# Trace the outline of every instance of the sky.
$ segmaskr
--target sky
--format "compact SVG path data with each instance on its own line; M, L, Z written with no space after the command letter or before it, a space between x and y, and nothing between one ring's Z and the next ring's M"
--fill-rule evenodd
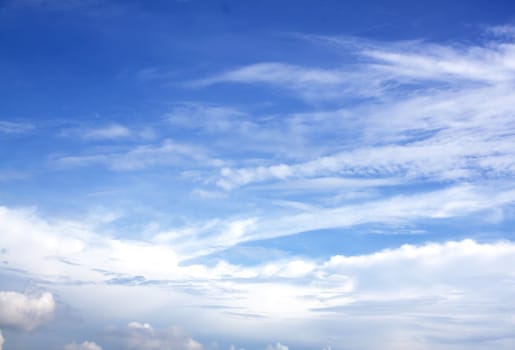
M450 1L206 0L0 0L0 350L223 350L514 349L515 345L515 97L515 3L511 1Z

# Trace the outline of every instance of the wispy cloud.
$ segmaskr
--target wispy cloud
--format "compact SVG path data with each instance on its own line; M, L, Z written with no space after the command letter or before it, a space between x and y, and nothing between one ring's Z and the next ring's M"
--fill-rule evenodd
M375 94L375 87L370 85L377 79L369 80L368 90L365 90L364 82L357 81L355 73L336 69L314 68L300 66L277 62L264 62L246 66L232 70L210 77L193 81L187 84L192 87L205 87L222 83L238 83L271 85L288 90L292 90L299 94L303 97L309 99L330 99L342 97L346 94L370 96Z
M489 187L457 186L440 190L406 195L397 195L392 197L369 200L350 205L315 209L298 213L286 213L282 215L271 215L264 219L255 218L250 225L236 235L216 235L205 240L204 244L211 249L225 248L243 242L291 235L303 232L334 228L350 227L367 223L382 223L386 224L407 223L422 219L449 218L466 216L471 214L503 207L515 203L515 193L514 189L500 188L495 192Z
M314 152L312 145L307 146L303 139L306 135L289 116L281 115L273 115L254 113L244 110L237 106L230 106L190 102L175 105L164 117L173 127L181 129L197 142L209 144L210 148L226 156L236 158L251 153L269 154L273 153L287 157ZM233 146L238 143L238 147Z
M105 127L94 129L84 130L83 135L81 135L85 138L92 139L114 139L127 137L131 135L131 131L127 127L117 124L112 124Z
M294 87L301 88L306 88L313 84L318 85L340 85L344 80L344 74L335 74L335 70L313 69L281 63L259 63L247 66L223 73L221 75L196 81L191 84L205 87L213 84L226 82L247 83L270 83L282 85L294 84Z
M139 141L152 140L156 138L156 131L152 125L124 125L117 123L111 123L103 125L82 125L75 127L60 129L59 135L67 138L84 140L93 142L98 141Z
M203 267L181 267L180 263L189 259L229 248L241 243L297 234L303 232L325 229L351 227L368 223L399 224L424 219L441 219L461 217L502 208L515 203L515 189L508 187L499 187L495 193L489 187L457 186L448 189L383 198L335 207L313 207L307 211L303 208L289 206L273 215L211 220L201 225L158 231L151 236L150 240L138 241L112 239L93 232L97 225L74 222L59 222L53 226L30 211L11 210L7 208L0 209L0 217L6 225L0 229L2 233L1 245L7 249L6 257L11 264L23 269L41 273L63 269L76 272L89 278L102 279L102 275L89 270L87 266L107 270L112 270L124 275L139 275L154 279L163 279L214 274ZM59 259L47 260L47 256L60 257L75 264L65 264ZM24 255L11 255L12 251L26 251ZM28 254L33 258L29 261L19 258ZM146 257L135 262L132 256ZM66 238L61 237L61 232L68 232ZM220 267L220 274L226 268Z
M204 167L220 166L224 163L221 160L210 158L202 148L183 144L167 139L160 144L142 145L132 147L124 151L118 151L72 156L65 156L55 159L55 165L66 167L80 167L96 165L104 166L116 171L127 171L144 169L148 167L163 166L163 165L172 166L186 163L191 165L195 164Z
M515 57L515 44L509 40L490 42L483 46L471 47L442 46L420 42L408 49L403 46L369 47L359 53L374 61L360 64L354 75L361 81L369 80L369 70L382 75L389 87L364 105L359 103L331 111L309 112L292 116L289 121L297 126L297 130L307 130L311 124L316 124L313 134L318 138L309 139L309 132L303 136L307 142L318 146L324 142L321 137L332 133L343 135L338 144L332 145L322 155L292 164L289 160L273 163L266 161L258 166L222 169L217 185L227 190L257 182L284 181L335 175L383 178L388 177L401 177L406 181L425 179L440 181L473 181L479 177L511 176L515 167L513 112L515 105L507 96L514 95L515 67L512 63ZM425 82L414 89L405 90L404 83ZM287 89L290 85L270 75L269 79ZM252 82L249 76L239 82ZM445 85L435 85L430 82L439 82ZM334 90L329 83L327 89Z
M245 131L256 126L250 119L248 114L235 108L224 106L210 105L195 103L183 103L174 107L167 113L166 118L172 125L179 126L186 129L199 129L206 133L234 132Z
M493 84L506 83L514 79L515 68L512 62L515 54L513 37L493 38L482 45L475 46L457 45L443 45L417 41L390 43L364 41L354 38L303 36L315 43L329 43L350 53L353 58L352 70L348 68L349 64L344 67L316 68L292 65L278 62L263 62L245 66L192 82L192 86L207 86L224 83L268 84L297 92L302 97L311 98L341 98L345 96L379 96L396 92L399 87L418 82L438 82L454 85L477 83ZM510 33L513 27L505 26L492 29L493 33Z
M22 134L30 131L34 129L34 125L27 123L14 122L6 121L1 121L0 119L0 133L11 134Z

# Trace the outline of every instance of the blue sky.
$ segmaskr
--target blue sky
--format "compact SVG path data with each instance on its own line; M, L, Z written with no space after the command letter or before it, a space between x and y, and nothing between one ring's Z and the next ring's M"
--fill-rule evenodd
M515 4L510 1L389 1L206 1L8 0L0 2L0 337L0 350L32 349L85 350L137 349L141 350L438 349L514 349L514 323L515 205Z

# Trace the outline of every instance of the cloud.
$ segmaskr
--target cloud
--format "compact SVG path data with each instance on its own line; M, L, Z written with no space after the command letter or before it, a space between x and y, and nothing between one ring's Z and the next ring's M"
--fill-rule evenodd
M216 272L203 266L183 266L183 261L222 250L246 242L293 235L303 232L325 229L349 227L370 223L380 223L388 225L409 224L418 220L456 218L503 209L515 202L515 189L508 186L490 186L457 185L430 191L422 191L408 195L399 194L384 198L365 199L360 202L329 207L312 207L308 211L296 205L266 216L261 216L210 220L202 224L168 229L156 232L146 240L114 239L95 231L95 226L84 222L74 222L59 220L50 222L39 217L34 211L0 208L0 217L4 225L0 229L0 245L6 249L5 259L11 266L39 273L51 279L66 275L73 275L93 281L103 280L105 276L88 267L107 270L130 276L143 276L148 279L163 279L207 276ZM134 260L133 256L141 256L141 260ZM32 256L31 260L23 259L27 255ZM63 263L63 259L74 263L70 264Z
M506 35L514 30L510 25L490 29L493 34L475 45L452 44L444 45L417 40L408 42L371 42L355 38L311 37L310 42L330 43L333 50L352 51L353 64L341 67L323 68L290 65L286 63L262 62L230 70L196 82L203 86L223 83L254 84L258 83L295 91L300 96L331 98L341 107L333 110L323 110L284 115L282 126L264 127L271 135L280 130L290 142L289 147L271 137L266 144L286 151L278 156L278 152L270 151L269 156L246 163L239 159L222 168L218 177L212 181L219 187L228 190L259 183L274 184L271 188L262 185L261 190L282 188L294 192L290 184L294 181L305 184L295 191L299 195L319 178L351 179L365 187L370 180L383 181L402 179L403 183L477 181L481 179L497 179L515 175L515 145L513 121L514 102L506 97L514 94L515 68L515 43L512 36ZM339 102L356 95L368 96L362 104L359 99L351 104ZM327 182L328 189L336 181Z
M113 328L107 331L107 335L117 341L128 349L149 350L174 349L175 350L200 350L204 348L201 344L185 334L179 327L172 327L162 330L156 329L147 323L132 322L125 328Z
M53 319L56 307L52 293L46 292L36 296L27 295L11 291L2 291L0 294L0 327L5 328L12 328L30 331L47 323Z
M458 83L462 80L489 83L497 83L509 81L514 78L515 68L510 61L515 53L513 49L513 42L487 42L484 46L446 46L421 42L402 49L397 48L387 49L381 48L364 50L362 54L378 62L373 66L380 70L393 74L397 77L402 77L414 80L431 80Z
M379 96L395 91L399 86L409 83L435 81L458 85L471 82L480 82L488 84L503 83L514 79L515 68L512 62L515 54L513 36L505 34L513 33L513 27L507 26L491 28L491 34L504 34L476 46L454 45L441 45L421 41L397 42L390 43L366 41L358 38L347 38L312 36L303 36L313 43L331 43L335 49L353 58L353 64L347 64L353 68L316 68L299 66L276 62L261 62L237 68L206 78L191 82L195 86L209 86L214 84L227 83L267 84L295 91L302 97L310 99L316 98L331 99L352 95Z
M32 124L15 122L3 121L0 120L0 133L11 134L22 134L30 131L34 129L34 127Z
M288 64L271 62L254 64L223 73L220 75L194 82L195 85L204 86L223 82L254 83L271 83L283 85L292 84L301 87L306 87L313 84L334 85L341 84L344 79L341 74L334 74L334 71L319 69L306 69L302 67Z
M342 91L335 88L342 88L344 82L351 80L350 73L335 70L319 68L310 68L277 62L263 62L242 67L219 74L208 78L192 81L189 85L193 87L204 87L216 84L225 83L240 83L263 84L269 84L296 91L307 98L332 98L342 95ZM329 92L329 87L333 87L333 93Z
M302 162L266 164L252 167L234 168L223 168L216 183L220 187L228 190L254 183L276 181L285 182L298 179L339 176L345 178L360 177L355 181L390 178L401 178L405 181L430 180L473 180L479 177L495 178L514 174L515 166L513 114L515 103L505 97L515 92L511 87L478 88L456 92L433 92L423 96L417 96L386 104L374 105L353 111L333 111L317 117L335 121L333 128L345 133L347 129L345 116L362 115L362 125L351 125L355 130L358 140L353 139L348 143L345 151L334 152ZM314 117L307 114L302 119ZM491 108L492 103L496 105L495 109Z
M133 141L148 141L156 139L157 133L152 125L123 125L116 123L111 123L100 126L90 124L85 125L81 124L75 127L63 128L59 133L60 136L75 140L80 139L90 142L105 141L118 141L122 144L122 141L128 142Z
M65 345L63 350L102 350L102 347L93 342L85 341L82 344L72 343Z
M319 264L305 277L296 282L282 280L254 282L242 281L233 285L234 292L229 291L224 303L233 307L239 307L242 313L265 315L275 320L299 318L307 323L302 331L291 331L296 327L290 323L288 341L304 341L303 334L315 341L314 335L310 333L310 326L318 330L317 337L330 336L336 343L345 342L350 348L376 348L381 343L386 341L399 348L401 342L410 342L412 348L444 348L454 341L459 341L479 332L486 335L480 348L493 344L507 334L512 336L513 320L502 317L515 307L510 296L513 291L513 278L510 268L515 257L514 243L508 242L479 243L471 240L417 245L407 245L374 253L354 256L336 256ZM358 330L369 325L369 337L358 337ZM492 322L496 325L485 330L484 322ZM278 276L269 265L265 270L272 270L271 276ZM443 326L443 319L455 332ZM319 331L327 326L327 332ZM240 322L246 322L243 316Z
M222 167L219 174L203 174L200 181L214 183L219 187L228 190L258 183L278 181L285 184L290 181L317 178L338 178L366 177L378 179L395 178L407 181L474 181L481 177L493 178L515 174L513 126L512 120L515 103L506 97L514 94L515 69L512 64L515 53L513 38L493 37L474 46L452 44L442 45L421 41L385 43L352 41L352 47L357 58L351 69L306 67L280 63L258 63L236 69L196 82L204 86L226 82L269 84L298 92L302 95L317 94L338 95L338 101L354 93L368 96L364 103L338 103L339 108L332 110L320 110L274 116L262 116L231 106L196 103L181 103L173 106L165 118L170 124L188 133L193 143L186 145L167 139L161 144L140 145L120 151L92 153L65 156L55 160L58 165L69 167L101 165L117 171L143 169L155 166L183 166L191 163L208 165L209 169ZM123 135L122 126L114 125L92 131L90 135ZM332 42L335 50L346 50L350 45L346 39L317 37L312 40ZM261 153L254 159L247 159L249 151ZM210 153L197 145L210 144Z
M511 39L515 38L515 27L510 25L498 25L500 26L495 26L487 28L487 31L494 35L498 37Z
M294 235L298 233L325 229L349 227L370 223L380 223L388 225L405 224L411 223L426 219L440 219L465 217L479 213L506 207L515 203L515 189L502 186L496 189L489 186L457 185L430 191L423 191L416 193L395 195L370 199L366 198L355 203L330 207L312 207L306 211L304 207L295 206L294 210L279 212L263 217L255 217L251 219L234 221L226 226L216 225L203 234L198 235L196 242L196 247L202 247L205 254L246 242Z
M290 349L286 346L278 342L276 344L272 345L268 345L265 350L286 350Z
M289 118L285 116L262 115L243 110L237 106L228 106L212 104L188 102L175 105L165 116L166 120L175 128L179 128L188 134L192 140L203 144L208 143L211 148L224 155L233 157L237 154L241 154L244 158L250 152L274 152L275 154L288 155L293 152L292 143L296 143L296 153L300 154L310 151L306 149L300 149L302 145L294 125L289 126ZM238 147L233 146L238 143Z
M201 129L207 132L233 132L253 127L253 123L249 119L247 114L237 109L224 106L210 105L196 103L184 103L174 107L167 113L166 118L171 125L179 126L188 129Z
M213 332L243 332L250 327L255 334L267 334L288 341L326 342L323 329L330 331L335 324L339 325L341 337L331 338L332 344L345 340L349 347L371 347L385 341L397 344L403 339L418 344L431 344L444 349L426 336L438 338L441 343L483 331L494 339L513 328L513 323L502 316L515 310L512 299L514 285L511 268L515 263L515 244L503 241L482 243L470 239L417 245L407 245L360 255L337 255L322 260L288 257L273 261L265 261L249 266L238 266L222 262L215 266L179 264L165 261L174 252L161 246L127 240L115 243L96 236L90 237L74 223L67 226L39 222L27 215L19 217L20 222L15 223L11 217L3 215L0 222L14 230L12 234L0 234L10 265L47 278L50 269L67 280L95 281L94 285L84 284L80 286L57 284L63 298L75 301L76 306L88 311L105 313L112 309L127 315L153 310L176 309L178 313L204 315L192 321L200 328L210 326ZM156 329L149 324L134 322L126 327L109 329L107 333L114 341L130 349L157 349L173 347L179 349L200 349L199 343L178 329ZM447 199L455 198L453 204L436 194L433 201L423 197L417 205L407 197L402 212L417 211L422 203L433 208L435 215L450 215L462 205L483 206L486 198L472 200L465 195L450 191ZM115 275L142 275L143 286L110 285L101 273L92 273L91 268L102 268ZM285 330L255 321L257 317L279 320L302 319L303 326L290 322L287 335L280 333ZM38 237L34 247L27 246L30 251L6 245L10 236L20 240L22 246ZM352 329L369 325L371 336L366 339L354 337ZM398 204L392 203L377 205L376 209L399 213ZM47 259L56 254L78 264L72 265ZM454 331L450 333L440 325L442 316ZM312 221L325 222L326 217L313 213ZM352 211L346 214L335 212L335 217L353 217ZM318 324L318 334L310 333L309 327ZM24 262L27 253L34 257L31 264ZM202 308L202 305L218 305L217 309ZM494 340L484 340L483 346L494 344ZM15 251L21 258L17 260L8 251ZM492 325L492 329L481 329L485 324ZM402 338L395 338L401 329L403 334ZM302 219L294 218L284 226ZM415 323L420 326L414 328L407 325ZM145 300L135 304L132 300ZM29 238L25 232L34 233Z
M233 344L231 344L229 348L229 350L245 350L244 348L238 347Z
M354 348L378 348L390 343L392 348L464 348L456 342L475 339L470 348L513 348L513 319L505 316L513 313L515 247L512 242L452 239L475 235L482 227L470 232L456 225L447 225L451 219L495 220L502 224L491 228L507 231L504 215L509 216L515 202L515 155L514 96L513 42L505 40L471 47L413 42L411 47L398 43L358 45L358 60L352 72L337 68L308 67L279 63L260 63L235 69L196 83L205 86L227 82L260 84L283 88L304 98L330 98L335 109L323 110L324 104L309 111L262 118L234 107L203 104L175 105L166 117L169 124L188 131L188 145L173 140L99 151L95 149L58 159L58 164L72 167L97 165L122 172L160 166L207 168L214 173L198 180L207 187L189 192L216 205L216 210L199 209L207 219L194 220L178 227L160 227L138 237L123 237L124 232L111 233L85 219L75 221L47 216L32 209L0 208L0 243L3 258L14 271L53 284L62 297L84 312L110 314L111 309L120 319L143 319L152 313L162 322L197 324L198 329L281 339L288 343L341 344ZM203 256L253 241L265 248L277 243L265 240L328 228L343 234L356 225L381 224L391 233L396 225L416 225L421 222L442 224L431 238L441 241L393 247L363 254L308 257L288 256L297 242L279 257L248 246L253 263L241 261L229 251L210 256ZM201 348L201 344L178 329L156 329L149 324L134 322L125 327L109 329L109 336L130 349ZM347 195L357 189L369 196L353 197ZM213 151L205 151L201 143L213 145ZM278 350L286 347L278 343L269 347ZM354 97L367 96L366 104ZM350 99L333 99L349 93ZM363 328L371 334L362 338ZM224 211L228 202L234 209Z
M65 156L55 159L55 164L62 167L81 167L97 165L101 165L116 171L131 171L144 169L149 167L164 166L174 166L188 164L197 164L203 167L219 166L223 164L221 160L210 158L201 147L185 145L166 139L160 144L141 145L130 148L125 151L106 153L91 154L72 156Z
M131 131L127 127L117 124L113 124L100 128L95 129L83 130L82 137L89 139L115 139L127 137L131 135Z
M1 330L0 331L0 350L4 349L3 348L4 340Z

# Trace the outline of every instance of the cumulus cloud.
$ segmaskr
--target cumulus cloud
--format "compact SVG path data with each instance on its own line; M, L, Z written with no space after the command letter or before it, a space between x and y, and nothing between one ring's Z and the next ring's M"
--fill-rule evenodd
M28 331L32 330L47 323L53 319L56 306L52 293L46 292L36 296L23 294L11 291L2 291L0 294L0 326L4 327L20 329Z
M1 330L0 332L0 350L4 349L3 348L4 340Z
M102 350L102 347L93 342L85 341L84 342L79 344L74 342L66 345L65 346L63 350Z
M268 345L265 349L266 350L288 350L289 348L285 345L284 345L279 342L276 343L272 345Z
M107 335L112 338L120 344L125 345L127 349L148 350L199 350L203 349L202 344L185 334L183 330L177 327L171 327L167 329L156 329L147 323L131 322L124 328L112 328L107 331Z

